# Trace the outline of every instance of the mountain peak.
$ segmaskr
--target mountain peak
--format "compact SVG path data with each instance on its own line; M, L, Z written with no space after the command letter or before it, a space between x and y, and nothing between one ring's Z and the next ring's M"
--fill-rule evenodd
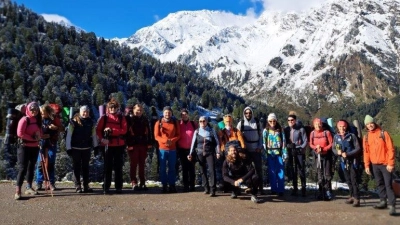
M312 95L324 100L334 102L342 98L356 98L356 101L367 101L379 96L389 97L398 92L398 65L400 37L400 20L399 16L400 6L397 0L353 0L330 0L319 6L303 12L291 12L265 11L257 18L236 15L226 12L202 10L198 11L183 11L169 14L165 19L159 21L152 26L139 30L125 42L131 47L137 47L163 61L174 61L195 66L200 73L242 95L249 95L266 102L266 99L292 101L298 104L308 104ZM382 88L376 91L375 84ZM370 88L374 89L371 94Z

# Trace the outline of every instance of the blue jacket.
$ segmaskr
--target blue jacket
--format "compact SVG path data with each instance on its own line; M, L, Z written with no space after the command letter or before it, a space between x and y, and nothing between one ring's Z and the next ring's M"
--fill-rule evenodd
M347 132L343 135L343 136L339 134L336 134L333 141L332 150L336 156L339 150L343 151L341 152L346 152L347 157L345 158L349 161L353 161L354 166L355 165L359 163L359 157L362 153L360 145L358 139L354 134ZM342 157L342 163L345 161Z

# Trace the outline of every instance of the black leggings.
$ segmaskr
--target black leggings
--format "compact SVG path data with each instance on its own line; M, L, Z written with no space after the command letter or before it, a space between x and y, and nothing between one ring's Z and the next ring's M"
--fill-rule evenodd
M19 146L17 150L18 166L19 172L18 170L17 181L17 187L21 187L23 183L25 175L26 175L26 179L28 184L31 185L33 180L35 167L37 160L39 152L39 147L33 147Z
M81 175L81 171L82 169L82 173L83 183L84 187L87 187L89 182L89 164L91 153L90 149L86 150L71 149L71 154L72 152L73 168L74 182L76 187L82 186L81 185L81 181L80 179Z

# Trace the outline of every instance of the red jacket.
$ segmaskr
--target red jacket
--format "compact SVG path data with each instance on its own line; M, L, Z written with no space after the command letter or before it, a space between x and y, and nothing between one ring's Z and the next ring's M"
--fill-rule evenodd
M385 165L394 166L395 162L395 151L392 140L388 132L384 131L383 136L384 134L384 140L383 140L381 132L382 131L380 127L373 130L368 132L363 138L364 160L365 168L369 168L370 163L375 164L380 164Z
M99 118L96 129L96 133L100 140L104 138L104 129L108 127L111 128L112 131L109 138L109 142L108 146L121 146L125 145L124 136L126 134L127 130L127 124L126 120L124 116L120 116L117 114L106 114L106 115ZM107 115L107 118L106 125L104 125L104 120ZM100 144L103 145L104 147L104 144Z
M315 151L318 144L321 148L321 155L325 155L330 151L332 150L333 139L331 133L332 132L322 130L316 131L318 130L315 130L311 132L310 137L310 148Z

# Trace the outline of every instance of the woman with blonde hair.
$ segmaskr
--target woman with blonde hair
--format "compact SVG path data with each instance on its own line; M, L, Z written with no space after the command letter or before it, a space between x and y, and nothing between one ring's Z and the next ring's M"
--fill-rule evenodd
M89 163L91 155L91 147L97 147L98 143L95 131L95 125L89 114L90 111L88 106L81 106L79 112L79 113L74 115L73 119L69 123L67 135L66 140L66 146L68 155L72 156L73 164L73 171L75 187L75 191L78 193L85 193L94 191L89 187ZM82 190L81 178L80 180L82 170L83 186Z

